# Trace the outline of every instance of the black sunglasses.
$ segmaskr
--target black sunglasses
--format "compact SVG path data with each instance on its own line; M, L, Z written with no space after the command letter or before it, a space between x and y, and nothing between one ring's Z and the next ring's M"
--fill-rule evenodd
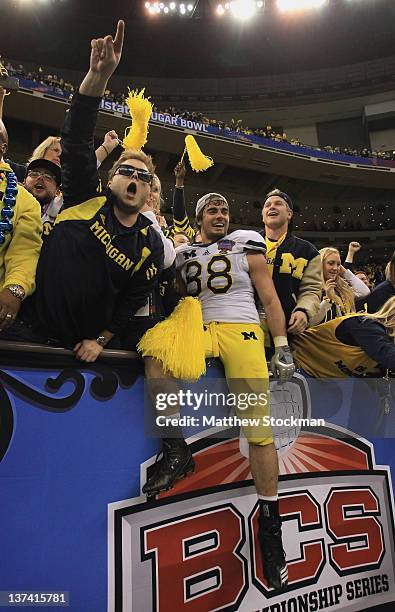
M118 174L129 177L132 177L135 172L139 180L146 183L152 183L153 175L149 172L145 170L133 167L134 166L126 165L120 165L114 174Z

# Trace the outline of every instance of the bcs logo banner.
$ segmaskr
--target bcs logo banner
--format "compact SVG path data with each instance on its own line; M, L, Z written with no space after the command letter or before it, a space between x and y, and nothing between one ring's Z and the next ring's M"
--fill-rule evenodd
M146 503L142 497L109 505L109 612L206 612L218 610L250 612L315 612L322 609L360 611L394 600L395 582L394 523L389 468L375 465L372 445L360 439L338 439L339 431L334 428L325 430L325 435L303 432L279 451L282 476L279 483L280 509L283 520L283 540L288 563L289 583L287 591L280 594L269 588L263 576L259 549L256 545L257 517L258 510L256 492L250 478L248 461L239 451L239 440L198 439L192 446L197 467L194 475L178 483L171 493L154 502Z

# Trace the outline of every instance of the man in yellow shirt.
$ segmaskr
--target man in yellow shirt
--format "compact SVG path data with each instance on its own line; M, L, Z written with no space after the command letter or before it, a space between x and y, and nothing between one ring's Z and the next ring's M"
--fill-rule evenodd
M40 206L37 201L23 186L18 184L16 177L11 168L3 159L8 147L8 135L4 124L0 118L0 331L12 325L18 313L23 299L33 293L35 286L35 274L42 243L41 237L42 227Z

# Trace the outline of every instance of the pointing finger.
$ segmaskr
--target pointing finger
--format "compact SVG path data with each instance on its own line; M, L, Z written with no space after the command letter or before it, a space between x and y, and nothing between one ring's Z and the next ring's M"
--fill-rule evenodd
M116 34L114 40L114 52L118 54L120 54L122 50L124 38L125 24L124 20L119 20L117 25L117 29Z

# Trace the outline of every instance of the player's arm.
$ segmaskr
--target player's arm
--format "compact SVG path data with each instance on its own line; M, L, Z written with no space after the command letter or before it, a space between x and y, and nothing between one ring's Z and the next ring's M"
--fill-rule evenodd
M268 327L273 337L275 348L275 354L272 361L272 367L279 376L281 381L284 382L292 377L295 369L286 334L286 322L283 310L268 269L264 255L250 252L247 256L250 277L253 285L264 307L267 318Z

